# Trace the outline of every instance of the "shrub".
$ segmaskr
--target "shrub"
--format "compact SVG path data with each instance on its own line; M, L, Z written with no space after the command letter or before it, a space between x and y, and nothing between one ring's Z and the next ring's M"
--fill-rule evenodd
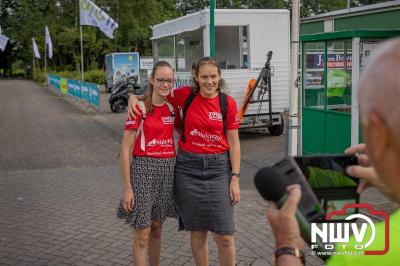
M96 69L98 70L91 70L87 72L85 72L85 81L97 84L104 84L104 82L106 78L105 71L100 69Z
M40 84L45 84L45 76L44 69L41 69L37 68L36 71L36 78L34 78L34 74L32 72L32 78Z

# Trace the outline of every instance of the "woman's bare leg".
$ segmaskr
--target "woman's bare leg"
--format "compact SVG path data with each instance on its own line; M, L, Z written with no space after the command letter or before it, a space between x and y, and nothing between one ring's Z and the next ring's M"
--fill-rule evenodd
M158 266L159 264L160 259L161 241L161 236L162 224L158 222L153 222L151 226L149 242L149 258L150 266Z
M149 238L150 232L150 228L145 228L147 229L137 229L134 231L133 252L133 257L134 265L137 266L146 266L147 264L147 257Z
M196 265L197 266L208 266L208 242L207 237L208 231L191 231L191 244L192 254L193 254Z
M221 266L234 266L236 261L236 256L235 243L233 235L223 235L215 233L213 233L213 238L217 245L218 249L219 261Z

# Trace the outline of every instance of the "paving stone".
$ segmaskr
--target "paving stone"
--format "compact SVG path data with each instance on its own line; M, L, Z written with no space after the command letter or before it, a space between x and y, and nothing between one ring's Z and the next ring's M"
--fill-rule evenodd
M125 114L111 114L108 110L106 95L101 92L103 111L96 113L73 112L73 118L89 124L95 124L99 132L80 131L87 139L81 141L87 141L97 137L105 137L100 142L107 146L110 141L115 149L107 158L108 164L97 163L104 154L94 154L89 163L78 162L81 154L92 144L88 142L80 143L77 154L68 154L68 162L74 161L73 167L62 162L53 168L38 164L29 166L29 162L20 162L25 167L0 170L0 214L7 219L0 219L0 265L132 265L132 228L116 217L116 207L120 198L121 188L120 173L118 163L118 150ZM276 137L249 135L241 135L242 156L241 201L235 208L237 265L249 265L258 266L271 265L275 242L269 225L264 216L267 204L256 191L253 184L254 173L260 168L275 162L284 156L284 136ZM190 233L181 231L177 232L178 224L176 219L167 219L163 226L161 258L160 265L195 265L190 249ZM374 189L369 189L362 195L361 202L367 202L390 212L397 208ZM217 247L209 234L209 255L210 265L219 265ZM307 265L321 265L322 261L312 255L306 249ZM59 120L71 115L72 111L68 110L55 117ZM57 98L58 104L62 104L64 100ZM26 149L18 146L14 149L22 149L26 153ZM38 90L34 93L49 93ZM45 134L46 130L40 130L41 134ZM60 154L64 147L60 147Z

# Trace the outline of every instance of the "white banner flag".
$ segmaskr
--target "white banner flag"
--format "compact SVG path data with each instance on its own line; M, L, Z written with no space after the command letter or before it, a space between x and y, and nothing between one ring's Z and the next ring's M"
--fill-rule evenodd
M95 4L89 0L80 0L80 25L85 25L98 27L104 34L110 38L114 38L113 34L114 30L118 27L118 24L107 14Z
M34 38L32 38L32 45L34 56L39 59L41 58L39 52L37 45Z
M9 38L4 35L0 35L0 50L3 51L5 50L7 43L9 39Z
M51 59L53 56L53 51L52 42L49 31L47 26L45 26L45 42L48 48L48 57Z

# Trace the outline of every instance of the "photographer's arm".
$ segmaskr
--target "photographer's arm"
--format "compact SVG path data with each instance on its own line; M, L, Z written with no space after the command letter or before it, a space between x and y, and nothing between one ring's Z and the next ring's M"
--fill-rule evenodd
M384 195L390 199L394 199L393 195L395 195L395 193L391 191L391 188L387 187L381 180L376 171L374 167L370 166L370 161L369 157L366 152L367 148L365 143L361 143L348 148L345 151L346 154L357 154L357 157L359 165L349 166L346 170L347 174L354 177L361 179L360 183L357 188L357 193L361 193L367 188L371 186L378 188Z
M271 202L270 203L267 209L266 216L270 223L276 242L276 248L278 249L284 247L296 248L300 250L304 249L304 242L301 236L299 226L295 217L296 210L301 198L301 190L299 185L292 185L287 188L288 194L288 198L280 210L275 203ZM276 261L276 265L303 265L300 259L292 255L280 255Z

